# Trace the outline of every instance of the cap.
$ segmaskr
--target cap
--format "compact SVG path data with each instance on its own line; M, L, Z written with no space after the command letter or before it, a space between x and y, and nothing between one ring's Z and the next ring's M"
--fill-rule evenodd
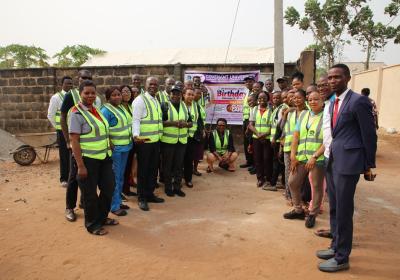
M172 85L171 91L177 91L182 92L182 90L180 86L174 85L173 87Z
M243 81L251 80L255 81L255 80L254 76L248 76L246 77L245 77Z
M288 81L288 77L284 76L280 77L276 80L277 82L284 81Z

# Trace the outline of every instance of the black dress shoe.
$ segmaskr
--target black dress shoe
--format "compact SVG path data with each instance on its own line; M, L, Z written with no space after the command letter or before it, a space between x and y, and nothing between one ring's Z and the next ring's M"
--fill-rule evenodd
M143 200L139 200L138 203L139 208L144 211L148 211L151 209L149 209L147 201Z
M310 228L314 227L316 219L316 217L317 216L313 215L310 214L306 219L305 223L305 227Z
M256 171L256 168L251 169L249 172L252 176L253 175L257 173Z
M305 215L304 211L303 211L299 213L294 210L293 210L289 212L284 214L283 217L286 219L297 219L304 220L305 216Z
M174 190L174 193L180 197L185 197L186 195L182 190L178 189L179 190Z
M126 216L127 214L127 212L123 209L119 209L115 211L111 211L114 215L119 216Z
M248 165L250 166L246 169L249 171L255 168L253 165Z
M165 192L166 195L170 197L174 197L175 195L174 191L171 189L166 189Z
M120 209L122 209L127 210L131 208L129 206L124 204L120 204Z
M193 188L193 184L190 180L190 182L186 182L186 186L189 188Z
M126 196L137 196L137 193L135 192L130 191L126 193L123 194Z
M153 195L153 196L147 199L147 202L152 203L162 203L166 201L162 198L156 197L158 196Z
M242 164L238 167L242 168L246 168L250 166L250 164L248 163L244 163L246 164Z

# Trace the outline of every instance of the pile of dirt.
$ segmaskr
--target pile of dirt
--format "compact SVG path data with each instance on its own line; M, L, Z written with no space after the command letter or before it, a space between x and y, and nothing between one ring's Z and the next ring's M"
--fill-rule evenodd
M0 130L0 160L8 160L12 158L13 157L9 153L14 150L20 146L24 144L9 133L1 129Z

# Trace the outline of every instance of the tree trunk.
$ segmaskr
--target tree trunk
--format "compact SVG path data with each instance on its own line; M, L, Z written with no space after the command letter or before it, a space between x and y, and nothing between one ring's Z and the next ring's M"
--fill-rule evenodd
M371 57L372 43L368 42L367 49L366 53L367 53L365 65L364 66L364 70L369 70L370 59Z

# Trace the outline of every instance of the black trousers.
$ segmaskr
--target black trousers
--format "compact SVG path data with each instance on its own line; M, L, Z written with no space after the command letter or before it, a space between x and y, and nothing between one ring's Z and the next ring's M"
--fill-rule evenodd
M139 200L145 200L150 197L152 197L157 183L157 176L159 163L160 145L159 141L154 143L148 143L140 144L136 145L138 166L138 172L137 176L138 184L137 188Z
M258 181L267 182L265 181L271 182L272 174L272 170L273 152L271 146L270 140L260 140L253 138L254 155L257 178Z
M243 139L244 151L245 155L246 163L250 165L253 165L254 161L253 160L253 155L248 152L248 148L249 144L252 142L252 138L251 134L250 136L246 134L247 127L249 123L249 120L244 120L243 123Z
M190 137L188 137L188 144L187 142L184 158L184 178L186 182L190 182L192 181L193 173L193 166L194 168L193 162L196 144L197 143L198 143L194 138Z
M348 262L352 248L353 230L354 196L356 188L360 175L346 175L336 172L334 168L334 161L330 159L328 163L326 177L330 208L330 221L331 233L333 234L333 238L331 246L335 251L335 259L340 264Z
M273 167L271 180L271 184L272 186L276 186L278 179L279 175L281 175L282 179L282 184L285 185L285 167L283 163L283 154L281 155L279 154L280 144L280 143L271 144L271 145L273 153Z
M184 157L185 156L186 144L182 144L178 142L177 144L173 144L161 143L162 159L162 167L163 173L162 171L164 182L165 190L180 190L182 186L181 186Z
M76 178L77 176L77 164L73 155L71 151L69 149L69 155L70 159L69 161L70 165L69 169L68 184L66 191L66 208L69 209L73 209L77 206L76 205L78 194L78 182ZM81 196L81 205L84 206L82 195Z
M60 170L60 182L68 182L70 163L70 153L68 148L63 134L61 130L56 130L57 136L57 143L59 147Z
M89 232L91 232L102 227L107 217L111 207L111 203L115 185L115 180L112 168L112 159L107 156L104 160L100 160L84 157L83 158L84 163L89 175L86 178L82 179L77 176L77 180L80 188L85 206L84 210L85 222L85 226ZM97 186L99 189L99 195L97 192Z

